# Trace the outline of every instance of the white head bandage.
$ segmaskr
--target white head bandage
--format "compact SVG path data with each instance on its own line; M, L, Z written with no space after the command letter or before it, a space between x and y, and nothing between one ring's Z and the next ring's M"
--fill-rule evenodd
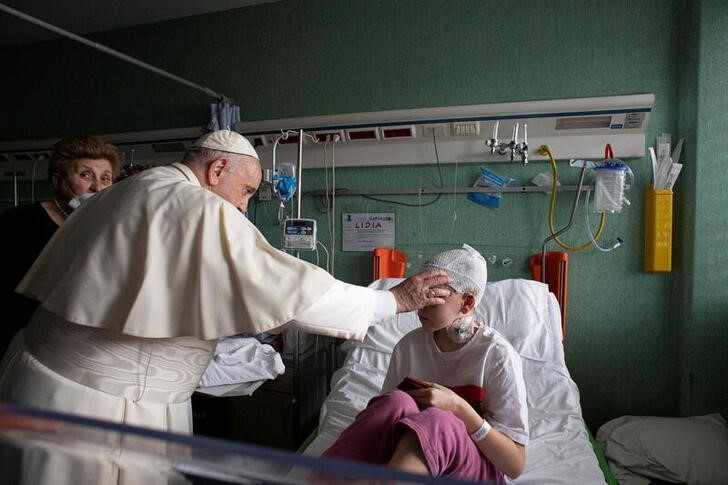
M227 130L214 131L202 136L193 143L191 148L204 148L231 153L246 155L259 159L259 157L252 144L243 136L236 132Z
M482 298L487 280L487 265L485 259L475 249L464 243L461 248L442 252L436 255L425 263L424 269L441 269L446 271L453 281L450 285L455 292L462 293L468 290L473 291L476 307Z

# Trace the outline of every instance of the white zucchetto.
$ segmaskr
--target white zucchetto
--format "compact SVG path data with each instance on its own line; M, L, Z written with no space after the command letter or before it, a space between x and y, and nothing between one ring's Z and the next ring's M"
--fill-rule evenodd
M218 130L206 134L199 138L192 144L191 148L206 148L214 150L251 156L259 160L259 156L253 146L245 137L234 131L224 130Z

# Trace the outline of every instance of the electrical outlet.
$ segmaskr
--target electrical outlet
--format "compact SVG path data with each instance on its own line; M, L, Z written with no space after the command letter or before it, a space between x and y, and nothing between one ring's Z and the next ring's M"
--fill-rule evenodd
M338 130L336 131L318 132L314 134L314 135L319 143L324 142L339 142L344 139L344 135L343 130Z
M456 122L452 124L452 130L453 136L475 136L479 135L480 126L480 122L476 121L471 122Z
M433 135L433 131L435 137L446 137L446 124L429 124L427 125L422 125L422 133L423 137L427 137L431 138Z

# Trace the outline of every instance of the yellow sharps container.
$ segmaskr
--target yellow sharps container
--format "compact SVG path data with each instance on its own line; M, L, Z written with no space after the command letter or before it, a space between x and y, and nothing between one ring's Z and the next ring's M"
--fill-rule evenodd
M648 185L645 197L645 241L644 270L650 272L671 272L672 254L673 197L673 190L653 190L652 185Z

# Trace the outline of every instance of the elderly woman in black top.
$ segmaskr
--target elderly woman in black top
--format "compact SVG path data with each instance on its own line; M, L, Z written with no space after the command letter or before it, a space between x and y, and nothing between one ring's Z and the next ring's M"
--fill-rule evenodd
M55 144L49 161L48 176L53 189L53 199L51 200L14 207L0 214L0 227L4 236L0 239L0 252L5 258L4 268L0 277L0 310L3 316L0 326L0 358L4 353L14 334L27 323L37 306L36 302L16 293L15 288L56 230L73 211L82 199L110 186L118 173L119 155L117 148L97 138L86 136L62 139Z

